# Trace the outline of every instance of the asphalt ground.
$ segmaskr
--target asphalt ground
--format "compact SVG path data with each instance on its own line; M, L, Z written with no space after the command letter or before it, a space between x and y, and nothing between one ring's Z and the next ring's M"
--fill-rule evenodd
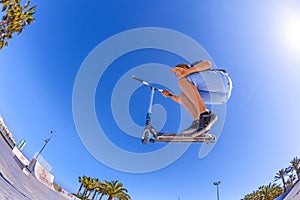
M41 183L31 174L27 175L23 173L21 164L17 160L14 156L10 147L4 140L0 132L0 200L66 200L66 198L60 194L57 193Z

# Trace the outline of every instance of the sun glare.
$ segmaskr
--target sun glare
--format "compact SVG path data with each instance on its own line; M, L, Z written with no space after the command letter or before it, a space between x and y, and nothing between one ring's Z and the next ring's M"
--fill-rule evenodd
M282 30L284 39L288 47L289 48L293 51L297 51L297 53L300 53L300 14L294 14L290 13L284 18Z

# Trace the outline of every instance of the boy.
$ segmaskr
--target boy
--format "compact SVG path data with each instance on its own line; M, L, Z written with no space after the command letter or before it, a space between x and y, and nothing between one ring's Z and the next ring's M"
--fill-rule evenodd
M180 64L171 69L171 73L175 73L177 78L179 79L178 84L182 92L177 96L173 94L167 90L162 91L162 96L169 97L174 101L184 106L186 110L190 113L194 121L190 127L181 132L181 134L195 134L199 135L208 132L217 120L217 116L213 112L208 110L205 104L221 104L226 102L229 98L231 93L232 87L232 83L230 78L225 70L214 69L210 69L211 65L210 61L200 61L191 66L188 64Z

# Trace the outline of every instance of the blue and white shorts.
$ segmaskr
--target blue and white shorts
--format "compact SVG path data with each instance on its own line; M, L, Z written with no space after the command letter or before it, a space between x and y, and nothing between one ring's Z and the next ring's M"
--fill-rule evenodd
M232 87L232 83L231 79L228 74L225 70L214 69L210 69L204 71L193 73L185 77L187 78L189 82L196 86L205 104L221 104L226 103L226 101L230 98Z

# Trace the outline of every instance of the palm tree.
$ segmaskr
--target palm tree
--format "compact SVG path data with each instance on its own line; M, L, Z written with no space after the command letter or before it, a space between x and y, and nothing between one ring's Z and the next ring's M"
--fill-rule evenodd
M284 192L287 190L286 185L285 175L286 177L288 173L288 170L286 169L282 169L280 170L276 173L275 180L275 181L280 180L281 180L283 184Z
M102 200L102 198L105 194L106 196L106 191L105 184L99 181L97 181L95 185L95 190L94 194L92 198L92 200L94 200L96 196L96 194L101 194L99 200Z
M84 177L87 177L83 175L83 177L78 176L80 177L78 177L78 182L81 183L76 196L79 197L81 190L82 190Z
M96 188L96 184L98 181L98 179L97 178L94 178L90 179L90 180L87 186L87 187L89 194L87 196L88 200L90 196L95 189Z
M87 195L88 189L89 191L88 187L91 181L91 178L89 177L85 177L83 180L84 191L82 195L80 196L82 197L86 197Z
M286 182L286 186L287 190L293 187L296 179L296 175L292 173L293 174L289 174L288 177L288 178Z
M119 195L117 195L117 198L120 200L130 200L131 199L130 195L127 194L127 193L123 193Z
M250 194L245 195L245 197L241 200L272 200L282 194L283 192L282 188L275 184L273 184L269 183L268 185L264 186L260 186L258 190L255 191Z
M268 186L260 186L259 189L260 194L261 198L261 200L272 200L271 197L271 188L268 184Z
M102 200L102 198L105 194L106 193L101 193L99 200Z
M97 179L95 181L94 193L91 199L94 200L96 196L99 192L99 188L102 183Z
M300 180L300 159L298 157L294 157L290 162L290 163L292 170L294 170L297 176L297 180Z
M259 191L257 190L255 191L252 192L252 193L245 195L245 197L241 200L261 200L259 199L261 195Z
M3 47L8 45L8 41L7 40L12 38L13 33L21 34L24 28L29 25L35 20L33 16L35 12L35 10L37 6L36 5L32 7L29 8L30 2L30 0L27 0L23 8L21 5L20 0L0 0L0 2L2 5L2 12L5 12L4 16L2 16L2 21L0 21L0 51Z
M108 200L112 200L113 198L117 198L121 199L119 197L123 198L123 199L128 196L128 199L130 199L130 196L126 193L128 192L127 189L123 188L123 184L117 181L118 180L114 180L110 182L109 182L105 180L104 182L105 188L105 195L109 196L108 197Z
M281 194L289 189L294 186L295 182L299 181L300 179L300 160L297 156L290 161L290 163L289 167L285 168L282 169L277 172L275 178L274 176L274 181L276 181L280 180L283 184L283 188L275 184L270 184L266 186L262 186L257 190L249 194L245 195L243 199L241 200L264 200L273 199L281 195Z
M281 193L282 195L282 191L281 187L280 187L275 184L272 184L270 183L266 186L262 186L259 188L260 196L260 200L272 200L279 196Z

